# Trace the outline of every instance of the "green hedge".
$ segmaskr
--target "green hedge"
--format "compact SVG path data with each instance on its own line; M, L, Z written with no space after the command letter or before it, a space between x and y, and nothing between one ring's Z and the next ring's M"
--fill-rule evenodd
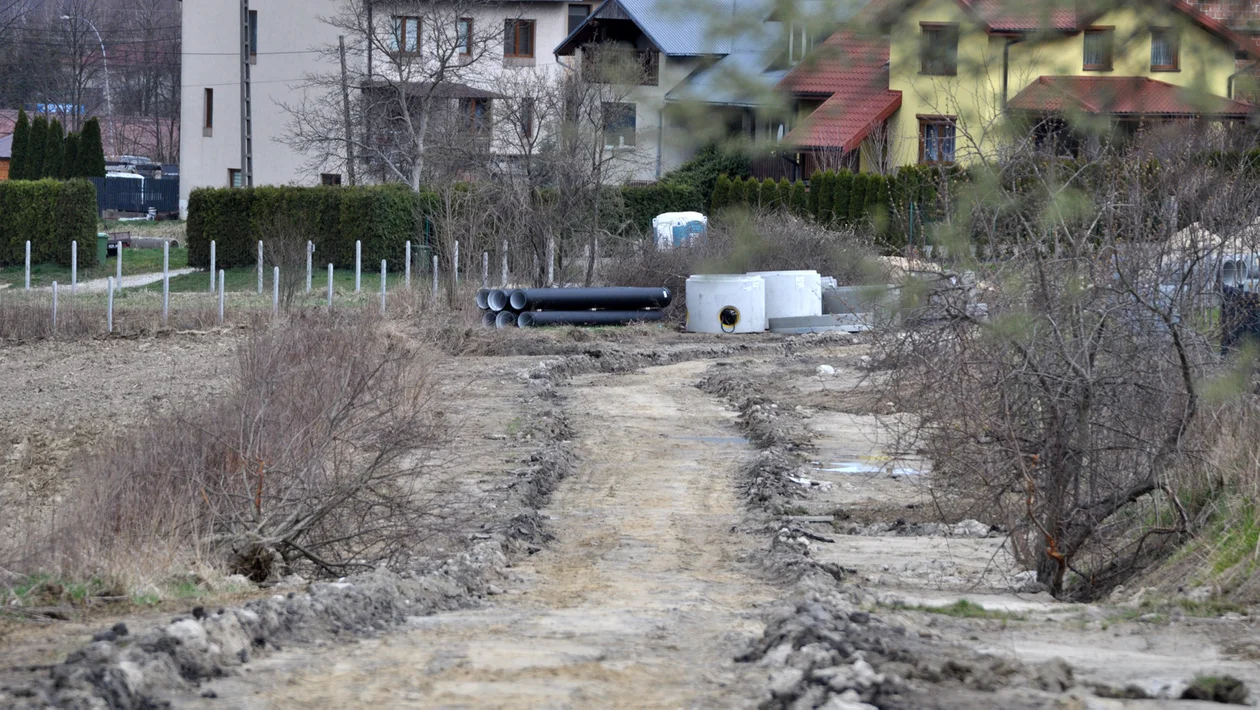
M705 208L705 201L695 189L686 185L661 182L649 185L626 186L621 188L621 208L616 221L638 231L646 233L650 232L653 219L661 213L692 211L703 212Z
M78 267L85 268L96 265L97 203L94 185L85 180L58 181L49 179L36 181L11 180L0 182L0 266L22 265L25 260L25 241L31 241L32 262L36 264L55 263L65 266L71 265L71 242L78 240Z
M216 267L223 268L255 265L257 257L257 242L287 227L295 227L308 234L316 249L316 263L332 263L341 268L353 268L355 241L362 241L364 263L370 265L383 259L396 263L401 261L405 242L422 243L421 219L432 207L431 195L413 193L401 184L363 187L305 187L209 188L194 190L189 198L187 232L190 266L209 268L209 241L216 241Z

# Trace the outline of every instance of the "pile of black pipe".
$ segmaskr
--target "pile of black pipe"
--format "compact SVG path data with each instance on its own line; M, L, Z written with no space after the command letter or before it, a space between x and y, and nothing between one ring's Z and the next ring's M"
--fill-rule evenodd
M661 287L603 287L591 288L481 289L476 293L476 306L483 310L483 325L500 328L557 325L597 326L659 321L663 319L661 310L671 304L672 295L668 288Z

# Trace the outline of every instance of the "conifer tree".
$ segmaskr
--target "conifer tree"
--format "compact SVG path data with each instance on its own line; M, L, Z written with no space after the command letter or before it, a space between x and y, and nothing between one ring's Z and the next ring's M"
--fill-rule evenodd
M44 177L44 159L48 130L47 119L40 114L33 121L27 141L27 148L23 175L23 179L32 180L37 180Z
M77 153L79 138L78 134L74 133L69 133L66 137L63 146L64 150L62 160L62 165L61 178L66 179L80 177L76 172L78 167Z
M27 179L27 172L26 167L29 163L29 145L30 123L24 109L20 109L12 138L9 178L15 180L22 180Z
M85 124L79 136L76 175L80 177L105 177L106 171L104 152L98 118L93 118Z
M63 177L64 138L62 125L59 120L53 119L48 127L44 150L44 177L59 179Z

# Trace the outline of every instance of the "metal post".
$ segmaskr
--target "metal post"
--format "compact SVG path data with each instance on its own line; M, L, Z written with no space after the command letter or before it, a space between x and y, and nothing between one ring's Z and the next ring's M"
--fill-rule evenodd
M57 323L58 299L58 282L53 280L52 285L52 329L54 333L56 331Z
M483 252L482 259L482 271L481 288L488 288L488 279L489 257L488 252Z
M410 289L411 283L411 276L412 256L411 241L407 240L405 243L405 256L404 279L404 289Z
M114 282L113 277L108 277L107 282L108 289L107 302L107 332L111 334L113 330L114 292Z
M439 284L439 270L438 268L439 260L436 254L432 258L432 286L433 296L436 298L438 294Z
M354 293L358 294L361 289L361 240L356 240L355 247L355 284Z
M333 308L334 286L334 267L331 263L327 265L327 304L330 315Z
M501 256L501 287L505 287L508 285L509 275L508 252L508 244L507 239L503 241Z
M210 293L214 294L216 290L216 277L217 273L216 266L216 243L213 239L210 243L210 256L209 260L210 274Z
M280 268L276 265L273 269L273 281L272 285L273 305L273 317L278 316L279 308L279 288Z
M168 323L169 313L169 241L164 241L163 246L163 295L162 318L162 326L166 327Z
M386 284L387 280L387 264L386 260L381 260L380 288L381 314L384 315L386 311L387 288Z
M347 63L345 40L344 36L339 36L339 47L341 78L341 84L346 152L346 162L348 182L350 186L356 186L355 159L353 145L353 124L351 118L351 109Z
M457 239L454 243L454 249L452 265L453 281L454 286L458 289L459 281L459 243Z
M240 114L241 128L240 132L241 166L241 187L249 188L253 186L252 119L251 55L252 51L249 27L249 0L240 0Z
M313 264L314 243L308 239L306 253L306 287L305 291L309 294L312 290Z
M77 293L77 240L72 240L71 249L71 271L72 293Z
M25 290L29 291L31 288L31 243L29 240L25 242Z
M550 287L555 285L554 272L555 260L554 241L549 238L546 245L547 273L547 281L546 285Z
M220 326L224 323L225 309L225 270L219 270L218 275L218 317Z

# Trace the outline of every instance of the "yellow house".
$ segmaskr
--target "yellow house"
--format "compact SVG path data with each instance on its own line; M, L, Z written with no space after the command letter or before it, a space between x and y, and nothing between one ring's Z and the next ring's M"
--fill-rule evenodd
M819 57L791 71L781 85L795 96L804 118L787 137L809 165L837 155L850 166L870 170L922 163L972 162L999 158L1003 149L1029 137L1039 140L1065 135L1064 127L1090 117L1112 130L1131 131L1140 125L1187 119L1244 120L1252 107L1233 98L1236 60L1248 56L1248 43L1220 23L1180 1L1140 0L1093 11L1082 5L1045 6L1008 0L917 0L890 13L885 37L860 37L851 29L835 34L818 48Z

